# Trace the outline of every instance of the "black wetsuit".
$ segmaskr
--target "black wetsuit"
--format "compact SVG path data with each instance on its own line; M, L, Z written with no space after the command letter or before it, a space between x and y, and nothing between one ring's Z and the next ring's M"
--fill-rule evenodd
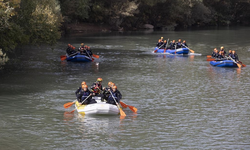
M122 100L122 95L121 94L117 89L115 92L111 91L113 92L109 95L107 103L111 104L116 105L116 103L117 102L119 105L121 98ZM115 99L114 101L114 97ZM116 101L115 103L115 100L116 100Z

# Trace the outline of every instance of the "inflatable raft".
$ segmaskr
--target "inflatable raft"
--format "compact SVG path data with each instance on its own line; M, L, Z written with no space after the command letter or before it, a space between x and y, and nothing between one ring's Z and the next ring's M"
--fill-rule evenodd
M68 54L66 59L67 61L78 62L91 62L92 60L93 59L85 55L78 54L73 56L68 56Z
M214 61L210 61L210 65L218 67L238 67L236 63L232 60L216 60Z
M167 49L165 52L165 53L174 54L188 54L189 53L189 49L187 48L180 48L175 50ZM158 49L158 47L155 47L155 49L154 53L163 53L164 54L164 49Z
M117 106L115 105L109 104L105 102L103 102L102 103L101 98L94 97L96 98L94 99L98 102L97 103L85 105L80 105L77 100L76 104L75 102L75 107L78 112L79 113L83 115L118 115L120 111L119 110Z

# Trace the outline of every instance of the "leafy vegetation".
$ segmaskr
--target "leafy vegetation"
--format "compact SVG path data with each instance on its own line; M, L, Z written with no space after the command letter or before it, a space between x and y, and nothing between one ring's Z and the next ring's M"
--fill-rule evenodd
M52 45L60 38L61 23L65 24L86 23L106 24L111 26L115 30L123 28L128 29L137 29L141 27L145 24L151 24L156 28L162 28L177 27L184 28L192 26L236 25L234 24L246 25L250 25L250 0L0 0L0 47L4 52L12 50L21 45L28 44L40 44L44 43Z

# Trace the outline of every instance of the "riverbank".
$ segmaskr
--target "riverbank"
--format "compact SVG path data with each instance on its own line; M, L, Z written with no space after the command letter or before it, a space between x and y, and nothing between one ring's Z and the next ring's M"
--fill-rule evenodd
M62 30L63 30L65 34L74 33L92 32L110 32L112 30L110 26L105 24L101 24L87 23L74 23L70 24L64 24L62 28Z

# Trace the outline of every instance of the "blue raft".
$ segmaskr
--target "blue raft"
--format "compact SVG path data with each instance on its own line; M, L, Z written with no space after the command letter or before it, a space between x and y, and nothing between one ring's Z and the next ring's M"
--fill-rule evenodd
M78 62L91 62L92 60L93 59L85 55L77 54L78 55L70 56L67 55L67 60L66 58L67 61Z
M210 65L218 67L238 67L236 63L235 64L233 60L216 60L214 61L210 61Z
M161 53L165 54L166 53L173 54L188 54L189 53L189 49L187 48L180 48L175 50L167 49L165 53L164 52L164 49L158 49L158 47L157 47L154 49L158 51L154 52L155 53Z

